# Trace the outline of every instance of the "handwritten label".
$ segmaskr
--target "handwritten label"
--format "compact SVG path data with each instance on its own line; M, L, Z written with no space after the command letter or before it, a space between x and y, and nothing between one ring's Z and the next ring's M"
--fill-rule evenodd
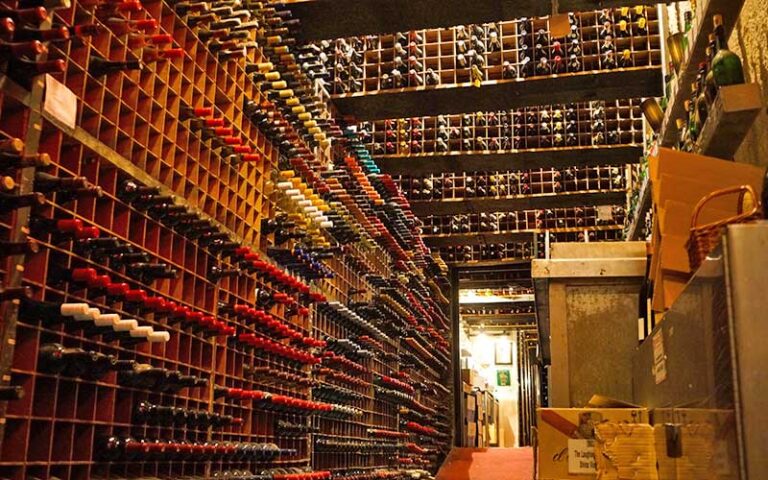
M594 450L594 441L583 439L568 439L568 474L595 474L597 471Z
M613 207L609 206L597 206L597 216L598 220L610 221L614 220Z
M77 98L75 94L63 84L51 76L46 74L45 79L45 92L43 106L43 111L61 122L70 128L74 129L76 125L77 103Z

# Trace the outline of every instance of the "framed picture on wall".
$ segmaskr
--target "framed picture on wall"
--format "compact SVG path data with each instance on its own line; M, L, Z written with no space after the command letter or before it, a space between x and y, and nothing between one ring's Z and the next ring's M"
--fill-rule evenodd
M511 375L510 370L504 369L498 369L497 372L497 386L502 387L506 387L511 386Z
M497 341L495 344L495 364L500 365L512 365L512 342Z

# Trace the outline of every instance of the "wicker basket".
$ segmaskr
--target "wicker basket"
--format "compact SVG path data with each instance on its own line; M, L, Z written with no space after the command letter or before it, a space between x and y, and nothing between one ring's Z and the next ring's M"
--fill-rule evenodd
M731 224L746 223L760 219L760 202L756 193L751 185L743 185L715 191L702 198L695 207L691 223L690 237L688 243L689 262L693 271L697 270L708 254L717 246L726 227ZM704 207L713 199L739 193L738 200L737 215L704 225L697 225L699 216ZM747 196L751 196L753 207L749 212L743 212L744 201Z

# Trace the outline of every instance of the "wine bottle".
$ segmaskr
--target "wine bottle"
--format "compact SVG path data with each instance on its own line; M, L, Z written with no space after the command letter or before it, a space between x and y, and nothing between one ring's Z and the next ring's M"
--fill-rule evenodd
M71 321L75 317L87 316L90 306L86 303L61 303L47 302L23 298L21 303L19 315L23 320L33 322L41 322L46 325L54 325L59 323Z
M107 60L94 54L89 60L88 70L91 75L95 77L101 77L116 72L130 70L142 70L143 68L142 63L138 60L113 61Z
M76 372L87 369L87 364L93 360L92 352L88 352L80 348L65 348L63 345L56 343L41 345L38 355L38 369L46 373L59 374L63 373L66 369L71 368Z
M66 71L66 62L60 59L45 61L39 61L29 60L22 58L14 58L11 63L7 71L9 75L12 75L15 79L27 81L31 78L41 75L46 74L62 73Z
M236 268L225 269L218 266L212 266L209 272L208 277L211 282L216 283L222 278L230 276L236 276L241 274L240 270Z
M18 195L0 192L0 212L6 212L20 208L40 206L45 205L46 201L46 197L42 193L36 192Z
M0 7L0 18L11 18L17 25L25 24L36 25L38 26L48 18L48 13L45 7L39 6L40 7L25 8L11 9Z
M49 42L62 42L70 39L70 31L68 27L64 26L54 26L49 29L39 29L22 25L23 26L16 27L13 33L13 42L28 42L32 41Z
M28 8L43 7L49 10L60 9L66 9L71 8L71 4L70 0L20 0L17 4L17 8L21 8L25 9Z
M745 79L743 67L741 60L738 55L728 49L727 40L725 36L725 29L722 15L714 15L713 19L714 29L714 33L716 36L716 53L712 60L711 68L714 75L715 84L719 87L745 83Z
M25 394L25 390L21 386L9 385L0 386L0 401L12 401L19 400L23 398Z
M35 190L41 192L63 191L87 188L88 184L86 177L58 177L39 171L35 172L34 187Z
M105 461L114 461L122 459L128 460L132 460L141 456L146 450L139 442L128 436L119 436L115 435L100 439L97 448L99 448L99 457Z
M28 240L18 242L6 241L0 241L0 256L27 255L38 253L40 249L39 243L32 239L26 239Z
M132 180L127 180L122 183L118 192L118 196L129 202L130 202L143 197L150 197L159 195L160 191L159 187L149 187L141 185Z
M156 46L145 46L142 50L141 58L144 64L157 63L155 62L174 59L183 58L184 54L184 50L180 48L164 49L163 51Z
M12 42L0 42L0 56L19 58L24 57L30 59L34 59L39 55L47 53L47 47L41 42L37 40L30 40L32 41Z
M41 153L34 155L23 155L19 152L0 152L0 169L18 169L30 167L34 167L42 169L49 167L51 163L51 160L49 155L45 153Z

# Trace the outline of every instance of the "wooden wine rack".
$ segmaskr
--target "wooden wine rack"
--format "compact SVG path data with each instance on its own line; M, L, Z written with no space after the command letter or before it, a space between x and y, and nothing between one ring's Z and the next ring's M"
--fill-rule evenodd
M524 78L521 67L523 42L530 41L527 45L532 51L537 45L536 37L540 29L545 32L546 42L540 45L548 52L552 52L553 43L561 39L549 37L550 28L548 17L498 22L481 26L486 33L492 24L497 30L501 49L492 51L485 44L484 63L484 81L518 80ZM441 29L419 30L404 33L410 44L405 46L407 53L424 66L420 83L408 83L405 87L415 88L426 83L425 72L430 69L440 76L440 85L460 85L471 81L470 68L457 65L457 57L461 52L456 45L460 41L469 41L469 37L462 38L460 32L461 26ZM617 55L627 48L632 53L632 64L625 67L647 67L661 65L661 47L658 11L655 7L646 7L644 14L647 21L647 30L640 33L636 22L631 22L627 37L618 35L618 10L610 11L609 16L613 24L612 31ZM380 77L394 68L396 35L382 35L373 37L340 39L335 42L356 42L363 47L358 53L362 54L364 75L360 79L363 84L362 93L375 92L385 88ZM581 72L599 71L604 68L601 62L599 30L604 26L598 22L600 11L573 13L574 19L580 38L582 52L578 57L582 66ZM503 66L506 61L514 67L518 74L513 78L503 78ZM334 89L332 94L339 95L355 93ZM331 78L338 78L340 72L335 70ZM568 44L562 43L563 51L567 49ZM340 63L333 60L334 69ZM539 59L531 56L534 64Z
M269 337L249 322L225 313L220 305L253 304L255 288L277 293L283 286L248 272L211 281L212 267L238 268L237 258L223 258L150 213L124 200L119 191L124 181L133 180L175 196L175 204L189 208L229 238L263 254L275 238L261 232L260 222L277 214L278 193L272 188L272 173L278 163L278 150L242 111L246 99L260 103L266 99L245 73L242 63L220 61L166 2L147 0L141 12L129 14L131 19L156 19L159 33L169 34L184 56L135 71L117 72L97 79L89 74L90 59L98 56L115 61L133 56L125 42L107 29L89 41L50 44L48 58L67 60L67 72L53 76L77 96L76 128L71 128L43 107L42 77L30 82L0 74L0 138L23 138L26 154L48 153L53 165L45 172L60 177L81 176L104 191L101 197L61 201L60 194L51 194L46 205L33 211L35 216L80 221L177 270L179 276L147 283L128 276L120 267L71 249L73 243L36 232L32 235L43 247L39 253L8 258L3 269L5 288L24 284L34 291L34 299L51 302L86 302L97 309L130 318L138 315L135 307L75 285L55 282L60 268L88 267L149 294L222 320L239 332ZM17 302L3 302L3 381L24 388L24 398L1 405L4 429L0 451L0 477L17 480L29 478L104 479L189 476L204 479L235 469L299 468L331 471L340 475L352 470L399 472L400 463L390 455L355 456L315 452L315 437L370 438L369 428L401 429L398 407L374 397L373 375L394 376L403 369L397 355L420 355L411 347L394 340L382 343L386 359L366 359L362 385L350 387L363 397L348 404L364 411L358 420L313 418L310 423L321 430L317 435L280 436L275 425L276 417L307 425L304 415L265 412L247 402L214 395L217 387L264 391L306 400L312 398L311 386L252 378L246 371L251 367L266 367L314 380L310 367L289 366L281 356L248 350L231 337L207 336L152 310L137 312L142 324L170 333L170 342L127 346L79 335L77 331L16 318ZM190 388L175 394L121 386L114 371L97 380L48 374L39 370L40 345L53 342L112 355L208 380L207 388ZM104 435L130 435L136 438L213 442L271 442L294 452L266 464L233 460L158 460L104 462L99 455ZM365 243L345 245L343 254L325 262L335 277L314 282L314 290L346 304L351 289L368 291L353 300L371 300L379 287L372 278L391 278L393 258L369 238ZM179 116L183 107L211 107L263 161L231 165ZM133 416L140 401L243 418L243 424L223 427L153 426L136 423ZM280 304L269 308L271 317L310 338L350 336L350 329L317 313L295 316ZM26 239L29 208L3 215L0 224L7 240ZM70 8L56 10L54 21L63 24L102 23L99 17L76 0ZM412 380L443 383L444 357L421 372L421 362L410 369ZM424 391L415 396L422 404L443 409L448 395ZM436 442L436 455L408 455L426 462L421 467L434 471L447 439ZM33 191L33 168L18 173L19 193ZM264 61L260 49L249 49L248 62ZM321 383L350 388L342 382L325 378ZM442 318L439 307L431 313Z
M505 156L530 151L540 157L556 156L562 150L575 150L581 153L580 157L592 157L595 149L604 149L606 156L611 157L611 148L643 145L643 121L639 100L627 99L611 102L598 102L556 105L472 114L385 120L362 124L358 127L368 135L367 147L376 160L383 160L393 164L400 158L416 156L428 164L435 157L447 156L453 162L461 162L464 156L500 154ZM445 123L444 131L456 133L446 141L448 149L442 153L436 146L441 121ZM599 108L604 111L603 128L593 129L594 112ZM500 148L477 149L477 139L483 139L487 143L495 140ZM555 125L561 123L563 143L557 148L555 140ZM567 146L565 142L568 133L573 133L576 144ZM615 143L609 143L606 137L609 132L616 132ZM491 112L497 125L487 125ZM594 137L599 133L603 134L603 141L599 144ZM386 142L391 142L396 151L387 151ZM465 141L471 141L470 149L465 148ZM415 138L414 130L420 131L420 138ZM509 139L510 144L505 148L504 137ZM571 126L572 132L566 130L572 120ZM416 142L416 149L411 143Z

